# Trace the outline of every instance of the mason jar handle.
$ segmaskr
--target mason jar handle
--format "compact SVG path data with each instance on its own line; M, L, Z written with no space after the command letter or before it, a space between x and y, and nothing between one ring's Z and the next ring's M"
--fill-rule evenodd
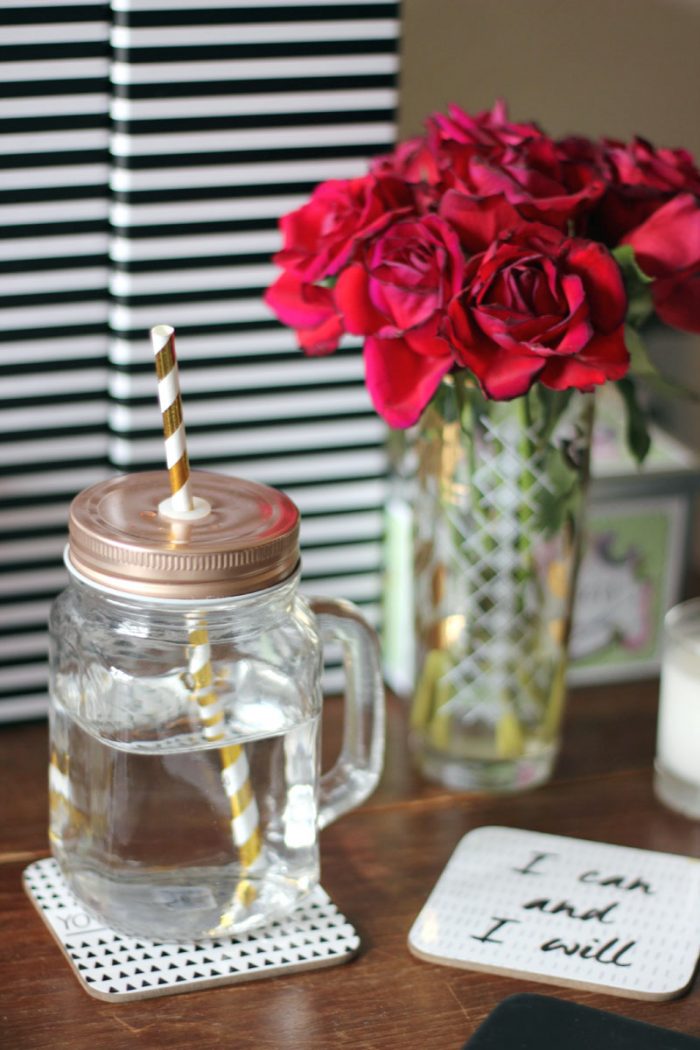
M339 642L342 648L345 677L344 719L341 751L335 765L320 778L318 827L323 828L344 813L362 803L376 787L382 770L384 751L385 717L384 694L378 641L375 633L362 616L357 607L348 601L311 596L308 601L317 621L319 632L324 643L331 641Z

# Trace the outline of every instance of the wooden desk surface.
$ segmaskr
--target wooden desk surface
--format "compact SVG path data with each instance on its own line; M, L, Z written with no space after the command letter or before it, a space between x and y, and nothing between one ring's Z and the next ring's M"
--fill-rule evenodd
M570 700L563 752L552 783L533 792L507 798L452 794L420 783L412 773L406 756L404 711L400 701L390 700L387 762L382 784L369 802L325 831L322 837L323 885L360 932L363 947L355 961L331 969L219 989L118 1005L104 1004L85 995L20 887L20 875L27 863L46 854L46 727L42 723L0 728L0 1045L6 1050L144 1048L235 1048L239 1050L295 1050L433 1048L457 1050L499 1001L515 992L531 991L561 996L700 1037L700 992L697 980L682 999L666 1003L640 1002L431 965L413 958L406 945L408 930L459 839L477 825L500 824L700 857L700 825L668 812L655 800L651 786L658 684L647 682L576 690ZM331 743L338 739L339 703L327 703L326 730Z

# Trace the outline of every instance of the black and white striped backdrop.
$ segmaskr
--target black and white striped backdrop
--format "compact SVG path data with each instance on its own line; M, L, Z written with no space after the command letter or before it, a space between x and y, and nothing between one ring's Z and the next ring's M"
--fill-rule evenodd
M302 508L306 589L354 599L376 619L380 592L382 509L387 494L382 425L368 405L358 345L349 345L331 358L307 360L298 352L291 334L273 321L260 296L274 275L269 258L278 246L277 216L303 202L317 181L362 173L367 157L390 148L396 132L399 2L316 0L113 0L109 3L0 0L0 369L0 720L36 716L46 709L46 618L51 599L65 582L61 559L68 504L75 492L114 471L162 467L163 453L148 330L156 322L175 326L192 463L282 486Z

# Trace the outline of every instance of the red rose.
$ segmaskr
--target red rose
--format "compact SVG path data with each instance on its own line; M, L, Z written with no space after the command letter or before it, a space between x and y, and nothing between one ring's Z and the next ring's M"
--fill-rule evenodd
M623 377L630 363L623 337L626 297L619 268L607 250L594 242L569 238L542 224L529 224L500 239L468 264L463 292L450 305L449 318L457 361L471 369L489 398L510 399L524 394L536 380L553 389L591 389L594 385Z
M299 344L309 355L331 354L337 347L344 330L336 308L331 290L305 283L292 273L283 273L265 293L264 300L283 323L295 329Z
M367 246L363 258L351 265L340 275L335 290L336 300L346 321L347 329L355 334L370 335L380 331L392 337L409 333L419 343L428 327L431 341L436 320L454 294L459 290L464 269L464 261L459 240L449 225L437 216L426 216L416 220L403 220L392 225Z
M509 120L505 100L498 99L491 110L471 115L455 104L448 105L448 115L437 113L428 121L428 134L434 149L438 150L452 142L473 147L481 156L489 156L500 153L508 147L517 147L529 139L545 137L544 132L534 123L516 123Z
M280 223L285 247L273 258L277 264L307 282L314 282L336 274L348 261L358 243L389 224L397 211L410 208L413 202L410 187L395 178L379 178L372 175L349 180L330 180L319 185L313 193L309 203L281 218Z
M392 153L378 158L373 162L372 171L376 174L393 175L415 185L418 212L437 211L442 193L452 185L479 194L479 188L472 185L469 176L469 166L474 158L491 159L496 167L503 152L534 138L546 138L541 129L534 123L516 123L509 120L505 103L499 99L491 110L478 113L472 116L454 104L449 105L447 114L434 114L427 122L427 134L399 144Z
M392 176L412 184L424 183L430 186L436 186L440 180L440 173L436 157L429 148L423 137L415 137L397 145L391 153L381 155L373 160L370 171L377 176Z
M377 409L392 426L414 423L448 370L467 367L473 372L489 397L506 400L524 394L536 380L551 389L590 388L624 376L630 364L622 328L627 304L621 270L608 250L623 239L633 246L642 268L654 278L651 288L659 317L679 327L700 332L700 173L684 150L657 150L639 137L629 143L572 136L554 142L536 124L510 122L503 102L472 116L455 105L429 119L426 134L398 145L390 154L374 159L367 177L320 184L307 204L281 219L284 246L274 259L284 270L265 297L280 319L293 327L307 353L331 353L345 331L364 336L367 384Z
M453 362L451 347L441 333L447 305L463 284L464 261L458 237L448 224L436 216L427 216L420 220L403 220L390 227L365 249L364 256L341 273L335 288L335 299L347 331L366 336L365 359L367 384L378 412L392 425L402 427L415 422Z
M524 142L520 147L507 150L498 159L498 163L489 162L479 157L471 158L465 170L455 165L455 179L461 179L466 188L481 196L503 194L526 220L542 222L565 230L570 222L579 220L581 215L590 211L605 189L601 179L581 180L576 171L559 152L554 141L543 137Z
M644 272L655 278L651 290L657 314L666 323L687 331L700 332L700 202L690 194L680 194L652 214L650 218L623 240L634 248L638 263Z
M700 196L700 174L690 154L686 150L656 149L644 139L635 138L629 145L615 140L603 139L602 148L608 186L599 210L599 222L602 236L606 243L613 246L678 193L689 192Z

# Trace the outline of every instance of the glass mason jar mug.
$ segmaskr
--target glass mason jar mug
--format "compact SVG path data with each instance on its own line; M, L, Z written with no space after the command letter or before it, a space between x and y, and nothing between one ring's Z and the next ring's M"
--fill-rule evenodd
M298 510L286 496L264 486L201 471L192 474L198 511L181 521L168 516L167 474L153 472L119 477L87 489L72 503L67 558L72 581L53 606L51 618L50 836L53 852L72 890L97 916L127 933L164 940L189 940L248 930L291 912L319 879L318 830L369 796L381 772L384 736L383 694L376 638L352 604L328 599L306 600L298 593ZM345 724L341 754L331 770L320 775L322 638L337 640L343 649L346 678Z

